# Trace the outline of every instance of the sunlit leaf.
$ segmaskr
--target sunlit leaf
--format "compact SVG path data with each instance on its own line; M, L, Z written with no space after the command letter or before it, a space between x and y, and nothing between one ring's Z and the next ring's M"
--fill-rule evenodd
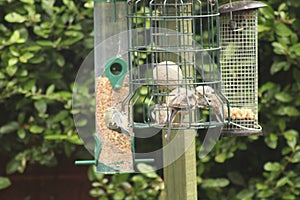
M264 165L264 169L267 171L278 171L282 169L282 167L280 163L276 162L268 162Z
M4 189L10 186L11 184L11 182L9 178L4 177L0 177L0 190L3 189Z
M10 133L17 130L19 128L19 124L17 122L13 121L11 122L10 122L2 126L0 126L0 134L5 134Z
M36 134L42 133L44 130L44 128L40 126L34 125L32 125L29 129L30 132Z
M208 179L204 179L204 180L201 186L204 188L215 188L222 187L220 188L228 186L230 182L229 181L228 179L224 178L210 179L210 178Z
M47 109L47 105L45 101L43 100L39 100L34 102L34 106L36 109L40 114L44 114L45 113Z
M19 14L20 13L14 12L10 12L12 13L8 13L5 17L4 19L8 22L15 23L24 23L22 22L26 21L26 17Z

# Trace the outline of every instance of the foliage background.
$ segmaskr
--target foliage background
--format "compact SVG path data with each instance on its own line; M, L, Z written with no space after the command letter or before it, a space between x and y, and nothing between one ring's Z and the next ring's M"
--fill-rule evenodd
M68 159L72 155L80 153L81 142L75 130L72 115L76 111L71 109L72 88L76 73L83 59L93 47L93 5L91 0L0 0L0 112L0 156L5 162L6 173L0 176L0 188L13 187L7 177L15 173L24 173L27 166L34 164L43 167L56 165L58 156L63 156ZM259 18L259 98L260 120L266 135L262 137L254 137L222 138L208 156L197 162L197 178L200 199L212 200L217 199L245 200L256 199L284 199L289 200L298 199L300 195L300 144L299 140L300 92L300 46L299 42L300 30L300 2L296 0L281 1L277 0L269 0L266 8L260 9ZM163 180L158 174L120 175L110 176L96 175L91 168L87 174L91 184L90 196L100 199L154 199L163 198ZM88 122L82 120L82 125Z

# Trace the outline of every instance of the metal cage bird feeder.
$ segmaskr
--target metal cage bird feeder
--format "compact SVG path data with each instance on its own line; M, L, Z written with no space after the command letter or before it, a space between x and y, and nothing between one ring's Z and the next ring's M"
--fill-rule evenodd
M131 71L130 84L136 94L129 100L130 108L140 108L141 114L138 120L134 119L136 111L131 109L130 122L140 122L131 124L137 127L150 126L166 128L166 124L173 120L169 118L174 110L179 111L177 121L172 123L172 129L186 129L190 128L197 129L224 125L224 114L228 105L228 101L221 91L221 79L219 67L220 46L219 41L219 37L218 2L214 0L189 0L185 1L175 0L142 0L138 1L128 1L129 5L128 16L128 25L133 30L130 37L129 50L130 57L129 66L129 71ZM147 92L148 96L144 96L141 91L135 89L140 88L142 85Z
M241 1L231 2L231 1L227 4L220 6L219 10L221 15L220 18L220 41L222 49L220 58L222 79L223 85L222 90L227 97L230 103L230 118L231 122L223 129L223 134L236 136L243 135L262 134L261 128L258 122L258 49L257 45L258 41L257 34L257 22L258 8L266 6L264 3L253 1Z

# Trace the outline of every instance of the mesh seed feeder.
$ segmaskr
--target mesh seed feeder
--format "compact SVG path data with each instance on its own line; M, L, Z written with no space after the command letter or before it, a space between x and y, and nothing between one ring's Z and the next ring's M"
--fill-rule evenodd
M230 2L230 3L220 6L219 10L221 15L220 18L220 42L222 47L220 60L223 85L222 90L230 102L230 119L231 121L223 130L224 135L244 135L261 134L261 128L258 122L258 61L257 38L257 19L258 9L267 5L260 2L252 1L242 1Z
M162 130L169 130L206 129L222 127L230 121L230 108L228 99L222 92L220 65L219 15L218 0L130 0L126 1L120 0L105 1L99 0L94 2L95 8L94 14L95 48L94 56L95 64L96 124L94 161L78 161L77 164L95 164L99 173L113 173L134 172L136 164L140 162L152 162L153 158L149 156L142 159L137 158L134 146L137 133L150 128L158 133ZM168 138L167 135L163 135L170 145L176 138L176 134ZM163 163L162 165L155 168L161 168L170 163Z

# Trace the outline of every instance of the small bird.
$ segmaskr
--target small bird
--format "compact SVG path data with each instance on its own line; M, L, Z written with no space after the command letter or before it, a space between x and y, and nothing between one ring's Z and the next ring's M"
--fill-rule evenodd
M165 124L168 120L168 116L170 113L168 110L167 106L164 102L163 104L155 104L151 109L151 116L154 123L158 125L165 125Z
M183 78L182 72L179 66L175 63L171 61L162 61L164 62L160 62L156 67L154 67L152 71L154 84L156 84L158 85L160 89L166 89L172 90L178 87L179 87L182 82L182 78Z
M131 136L132 134L132 132L128 125L128 120L126 115L121 113L117 108L111 107L107 109L104 114L104 120L107 127L112 130L117 132L127 134L125 135Z
M215 91L212 87L208 86L199 86L195 88L198 93L198 106L207 109L211 107L213 112L211 116L211 121L215 121L223 123L224 119L224 116L222 106L223 106L221 100L215 92ZM199 158L202 158L206 156L212 149L218 140L221 134L223 127L224 126L217 126L215 127L210 127L208 130L200 149L199 154Z
M169 107L171 113L169 114L168 112L168 130L166 135L165 136L165 137L168 142L170 136L172 124L175 117L178 112L180 112L183 114L188 114L190 110L194 110L197 105L197 100L198 98L192 90L180 87L173 89L169 94L166 99L167 107Z
M213 121L222 122L224 121L223 108L223 106L221 102L221 99L219 99L218 95L217 95L212 87L205 85L207 86L200 86L196 87L196 91L198 92L198 98L197 103L198 101L198 106L204 108L209 109L207 108L211 107L213 111L212 119Z

